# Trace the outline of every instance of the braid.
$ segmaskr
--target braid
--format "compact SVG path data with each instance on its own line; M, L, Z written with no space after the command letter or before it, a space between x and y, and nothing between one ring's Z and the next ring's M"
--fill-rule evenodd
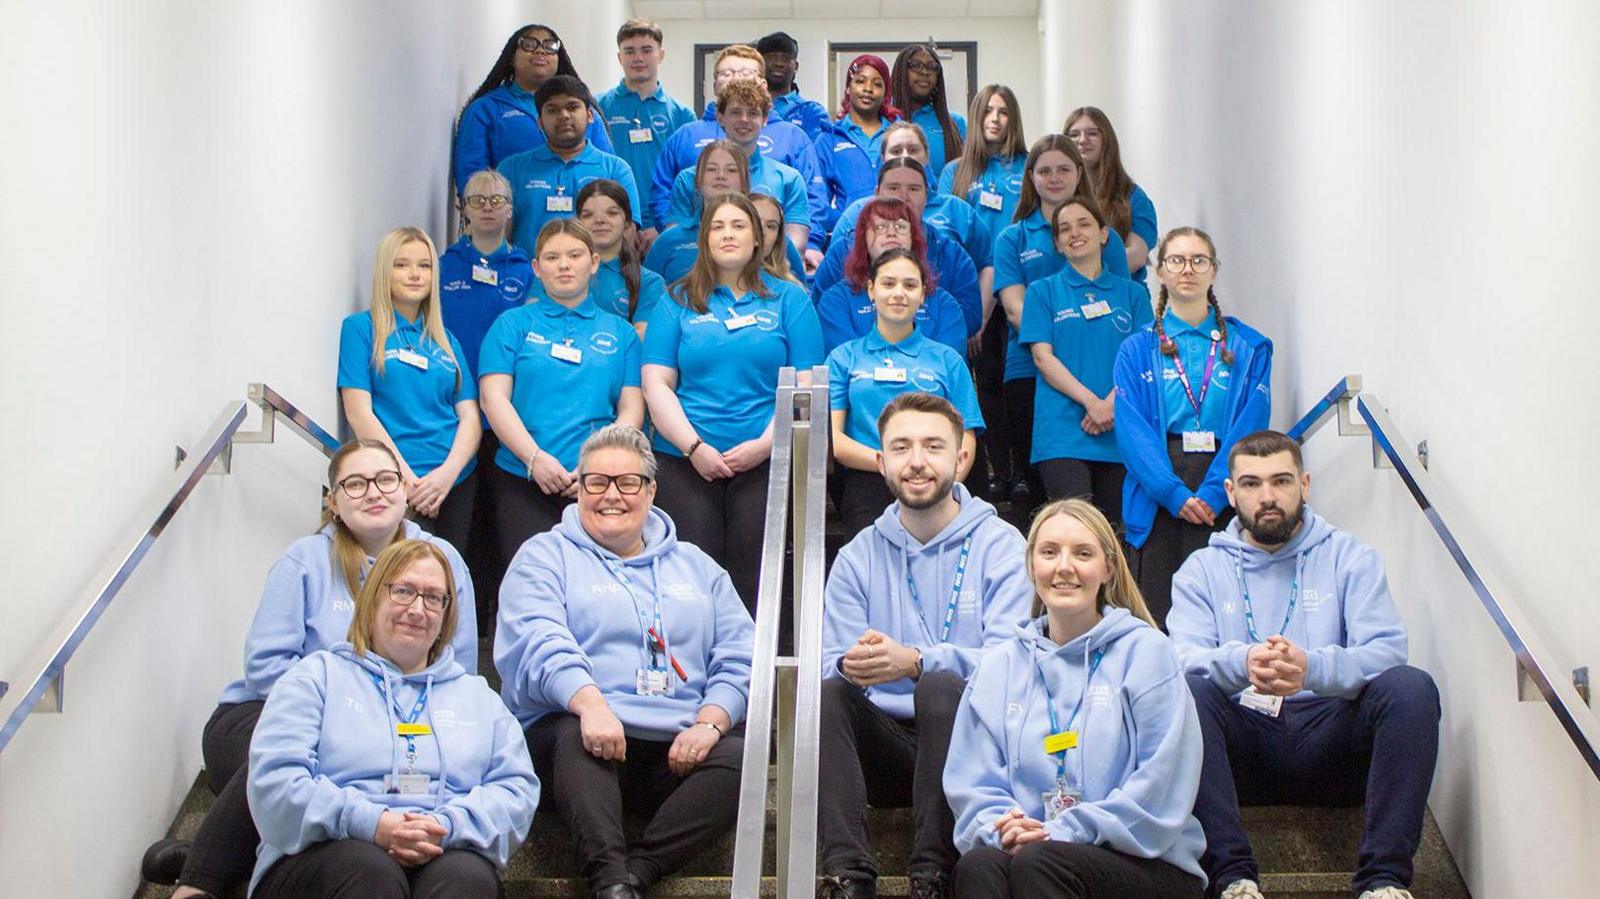
M1164 317L1168 301L1168 289L1164 283L1159 289L1155 311L1155 330L1161 351L1166 356L1176 356L1176 345L1164 332Z
M1225 364L1232 365L1235 359L1234 353L1229 348L1227 343L1228 339L1227 325L1213 288L1208 288L1207 297L1208 304L1215 315L1222 345L1221 356Z

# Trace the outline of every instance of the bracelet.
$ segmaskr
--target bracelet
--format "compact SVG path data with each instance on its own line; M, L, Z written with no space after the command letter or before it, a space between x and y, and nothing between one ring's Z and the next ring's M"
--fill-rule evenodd
M692 461L692 457L699 447L704 444L704 440L698 437L685 453L685 458Z
M536 447L535 452L527 459L527 472L526 479L531 482L534 481L534 464L543 450Z
M717 732L720 737L725 736L725 731L713 722L709 721L696 721L696 726L702 725L710 728Z

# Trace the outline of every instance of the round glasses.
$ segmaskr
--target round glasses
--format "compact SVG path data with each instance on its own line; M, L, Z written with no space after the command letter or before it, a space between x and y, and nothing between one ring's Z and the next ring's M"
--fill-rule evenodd
M882 236L887 235L906 236L911 233L911 223L903 219L878 219L873 222L872 230L876 234Z
M482 209L486 206L491 209L499 209L512 202L509 196L495 194L497 195L470 195L465 198L466 205L473 209Z
M1187 257L1180 255L1170 255L1162 258L1162 265L1170 271L1178 272L1188 268L1197 273L1205 273L1211 269L1215 261L1212 257L1204 255L1198 255Z
M445 593L419 591L410 585L393 583L386 585L389 600L398 606L409 607L419 596L422 600L425 610L436 613L441 612L448 606L451 597Z
M600 495L606 493L612 484L616 485L618 492L623 495L637 495L650 479L641 474L630 474L611 475L596 473L586 473L581 476L580 481L583 491L591 495Z
M542 52L553 55L559 53L562 48L562 42L558 39L550 39L544 40L531 36L525 36L517 39L517 46L520 50L530 53L537 53Z
M347 496L353 499L359 499L366 496L371 485L375 485L381 494L391 494L400 487L402 480L400 473L394 470L384 470L370 478L360 475L351 475L339 481L338 484Z

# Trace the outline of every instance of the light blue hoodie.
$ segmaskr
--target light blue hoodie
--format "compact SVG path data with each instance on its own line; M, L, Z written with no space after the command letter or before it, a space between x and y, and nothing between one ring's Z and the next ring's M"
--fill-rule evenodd
M526 541L512 561L502 583L493 659L502 679L501 696L525 727L548 714L565 711L574 694L584 686L596 686L630 737L668 741L693 724L699 708L712 703L725 710L734 724L740 723L747 707L754 625L724 570L695 545L677 542L674 523L661 509L652 508L644 526L644 551L625 560L596 544L581 525L578 505L568 506L559 525ZM664 660L672 690L668 695L642 696L636 692L637 671L650 665L640 616L651 622L657 595L665 642L688 677L682 680Z
M1167 626L1187 672L1207 676L1232 696L1249 686L1245 657L1252 644L1281 633L1308 653L1305 689L1290 700L1320 696L1353 699L1379 674L1407 661L1408 638L1388 588L1382 563L1376 552L1350 535L1331 526L1306 505L1301 528L1290 541L1271 554L1247 542L1237 517L1221 532L1212 535L1208 546L1192 554L1174 576ZM1240 567L1248 587L1259 641L1249 636L1239 582ZM1283 626L1297 565L1300 569L1298 602L1287 627Z
M901 524L899 502L891 503L873 525L860 531L840 552L827 579L824 616L823 665L824 677L841 677L839 661L869 627L922 652L924 672L948 671L966 679L976 665L982 648L1010 638L1012 625L1026 616L1033 592L1025 568L1025 542L1018 530L999 517L991 504L974 497L958 482L952 492L960 507L957 517L929 542L921 544ZM913 718L914 683L908 678L866 688L868 698L888 715L903 719ZM948 641L939 641L963 544L969 534L973 540ZM908 586L908 569L924 610L920 620Z
M331 524L316 533L296 540L269 571L260 602L245 641L244 677L227 686L219 700L219 705L265 699L276 681L303 657L346 641L354 610L354 600L334 559ZM456 660L467 670L476 673L478 652L474 594L470 575L458 552L447 542L424 532L413 521L403 521L404 538L425 540L440 549L449 561L456 588L457 627L453 644Z
M252 893L263 874L278 860L320 842L343 839L372 840L382 812L428 812L446 827L442 848L476 851L502 869L528 833L541 792L521 728L481 676L467 676L448 646L430 666L409 676L378 655L358 656L348 642L313 653L288 670L271 693L254 732L249 761L248 801L262 840L250 886ZM395 736L396 706L410 711L424 689L429 693L422 717L433 733L415 738L417 772L429 775L429 793L405 795L384 792L384 777L402 772L407 741Z
M1051 730L1043 677L1048 677L1059 723L1063 728L1081 696L1084 702L1071 728L1080 734L1079 748L1065 751L1069 781L1083 792L1079 803L1044 825L1051 840L1102 846L1136 857L1160 859L1205 880L1198 860L1206 843L1201 826L1192 813L1202 766L1202 739L1195 707L1172 645L1159 631L1120 608L1107 608L1101 621L1085 634L1060 647L1045 635L1046 617L1016 625L1012 637L984 654L958 708L942 784L956 821L955 844L964 853L979 845L1000 848L993 821L1014 807L1043 822L1043 794L1054 790L1058 774L1057 757L1045 754L1043 742ZM1084 683L1093 653L1104 652L1091 684Z

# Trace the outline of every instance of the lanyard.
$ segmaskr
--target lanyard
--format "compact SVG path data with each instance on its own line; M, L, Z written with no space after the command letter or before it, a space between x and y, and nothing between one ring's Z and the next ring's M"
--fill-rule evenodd
M664 635L658 579L652 567L652 614L648 618L620 564L615 559L603 559L607 569L628 594L638 616L642 633L642 642L649 659L649 668L653 671L666 671L662 661L663 655L669 660L681 679L687 682L687 676L668 650Z
M1252 605L1242 566L1242 552L1235 555L1235 572L1241 589L1242 601L1248 632L1252 643L1261 643L1262 639L1258 632ZM1277 633L1281 635L1285 635L1297 604L1301 575L1305 553L1301 552L1296 554L1294 575L1291 585L1288 604L1283 624Z
M1219 341L1214 338L1211 342L1198 399L1191 386L1189 378L1181 359L1181 347L1171 358L1188 401L1195 411L1197 427L1200 420L1201 409L1209 390L1212 380L1217 349Z
M1067 731L1072 728L1083 705L1090 683L1103 659L1104 650L1097 650L1092 653L1085 680L1084 690L1066 723ZM1047 709L1050 727L1050 735L1062 733L1055 710L1054 700L1043 668L1036 653L1034 656L1035 666L1045 690L1047 699ZM1066 781L1066 748L1054 754L1057 762L1058 783L1064 785ZM1080 769L1080 788L1082 785L1082 773Z
M408 716L396 703L394 710L401 724L412 725L417 722L425 708L432 685L422 689ZM407 742L407 756L411 771L415 771L416 750L415 745L415 734L411 733L400 734ZM384 679L377 674L369 671L369 675L377 686L381 696L387 692ZM393 694L389 694L390 703L394 703L397 698Z
M959 599L973 539L970 534L964 539L960 552L950 596L943 620L942 628L938 642L942 643L948 641ZM906 568L907 586L920 622L927 631L927 625L925 612L908 563Z

